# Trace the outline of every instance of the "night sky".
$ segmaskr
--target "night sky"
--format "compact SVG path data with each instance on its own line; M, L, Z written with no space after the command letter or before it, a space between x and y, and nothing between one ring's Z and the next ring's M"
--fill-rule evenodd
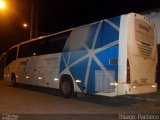
M160 8L160 0L6 0L7 4L8 7L6 11L0 11L0 53L6 51L9 47L22 41L28 40L29 38L29 28L25 29L21 26L24 21L30 25L31 11L31 4L35 5L34 6L34 29L35 27L35 20L37 12L38 14L38 35L44 35L64 30L82 25L97 21L99 20L124 14L131 12L137 12L137 13L149 10L156 8Z

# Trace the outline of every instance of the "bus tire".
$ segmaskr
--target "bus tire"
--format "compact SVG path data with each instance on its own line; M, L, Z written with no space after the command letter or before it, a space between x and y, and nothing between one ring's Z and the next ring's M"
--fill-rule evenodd
M11 73L11 82L12 86L16 86L16 77L15 73Z
M64 76L61 78L60 87L61 95L65 98L69 98L72 94L73 93L73 89L74 89L72 80L70 76Z

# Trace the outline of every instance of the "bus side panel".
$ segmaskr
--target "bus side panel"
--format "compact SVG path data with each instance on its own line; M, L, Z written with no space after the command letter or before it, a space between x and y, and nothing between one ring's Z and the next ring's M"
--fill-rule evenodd
M65 52L63 52L61 59L60 70L60 74L70 74L70 75L75 82L76 86L78 86L78 87L80 91L78 92L91 93L95 93L96 91L96 84L95 80L96 75L96 71L103 71L107 72L111 70L111 71L115 71L115 77L114 81L118 79L118 74L117 76L118 71L118 67L117 63L118 59L118 49L119 29L120 17L115 17L117 18L114 18L103 21L87 26L77 29L73 30L64 48ZM76 83L76 80L78 80L81 82Z
M72 31L66 44L64 48L65 51L63 53L61 59L60 70L60 74L70 74L75 84L76 88L75 91L82 92L86 92L88 82L88 78L91 65L91 53L92 55L91 49L95 49L100 47L101 45L102 24L102 23L103 22L97 22L97 23L83 27L76 29ZM76 80L80 80L79 84L75 82Z
M20 79L17 81L20 83L35 85L40 86L54 88L59 88L59 84L58 81L53 80L56 78L58 79L59 77L59 73L58 75L60 60L61 53L57 53L55 54L49 54L45 55L35 56L24 58L19 58L18 61L18 70L17 75L18 75Z
M127 20L128 16L126 15L122 15L121 18L120 28L119 41L119 53L118 68L118 95L122 95L126 93L125 92L126 88L125 90L126 84L125 86L126 82L126 72L127 56Z

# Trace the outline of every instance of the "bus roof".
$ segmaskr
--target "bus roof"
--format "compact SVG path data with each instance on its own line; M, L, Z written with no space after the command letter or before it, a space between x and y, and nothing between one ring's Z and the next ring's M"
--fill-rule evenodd
M33 41L40 40L44 38L45 38L56 35L67 32L77 29L88 26L89 25L95 24L99 22L102 22L108 19L102 19L102 20L97 21L95 22L80 26L69 29L62 31L47 35L43 36L42 36L35 38L25 41L13 46L10 48L8 49L11 49L20 45L28 43ZM142 16L141 14L134 13L130 13L126 14L122 14L124 15L137 14L135 15ZM151 24L155 24L153 22L149 20ZM145 17L143 16L147 21L148 20L147 17ZM111 17L111 18L115 18L119 16L114 16L116 17ZM109 19L110 19L109 17L108 20Z
M33 41L40 40L44 38L45 38L56 35L67 32L72 31L72 30L81 28L89 25L96 24L96 23L104 21L105 20L101 20L99 21L98 21L84 25L73 28L62 31L51 34L43 36L42 36L35 38L32 39L27 41L21 42L20 45L23 44L25 44Z

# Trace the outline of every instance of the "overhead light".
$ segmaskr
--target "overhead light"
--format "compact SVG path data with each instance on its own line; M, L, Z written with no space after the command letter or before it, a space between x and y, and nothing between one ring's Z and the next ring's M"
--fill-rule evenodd
M0 9L2 9L6 8L6 2L5 2L2 0L0 0Z
M25 22L23 25L24 28L27 28L28 26Z

